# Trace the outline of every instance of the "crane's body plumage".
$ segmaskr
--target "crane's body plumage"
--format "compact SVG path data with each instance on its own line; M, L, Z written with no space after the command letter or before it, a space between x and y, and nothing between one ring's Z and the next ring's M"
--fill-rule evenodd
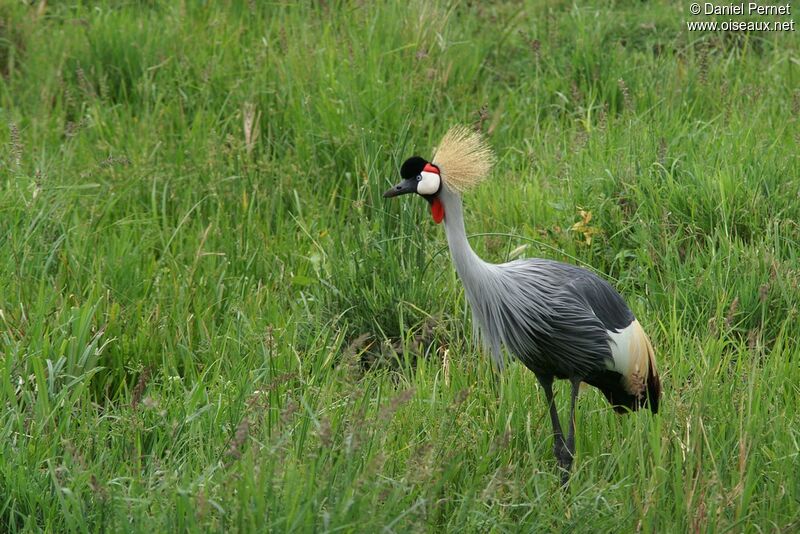
M401 168L402 182L384 193L385 198L416 192L429 201L435 222L444 221L446 235L454 266L463 284L473 315L475 328L498 368L504 368L503 346L535 374L547 397L554 434L554 452L563 471L563 484L567 481L574 453L574 415L579 383L584 382L599 388L617 412L624 413L647 405L655 414L659 406L660 388L653 348L646 334L621 296L609 283L590 271L573 265L546 259L527 259L498 264L486 263L475 253L468 242L464 224L461 193L484 179L494 160L493 154L480 135L462 127L455 127L445 135L431 164L417 156L408 159ZM552 383L555 378L571 381L571 413L566 439L562 430L553 399Z
M503 346L535 374L562 379L577 379L597 386L616 407L636 408L643 403L649 372L654 366L649 353L643 355L648 359L640 364L641 354L631 354L632 345L630 337L638 338L645 335L633 314L617 291L607 282L592 272L573 265L546 259L523 259L501 264L486 263L474 252L467 241L460 195L443 186L439 195L446 214L444 225L453 262L465 289L479 335L498 367L502 368L504 364L501 350ZM637 370L627 362L635 360L640 365ZM657 409L657 399L652 399L650 408Z

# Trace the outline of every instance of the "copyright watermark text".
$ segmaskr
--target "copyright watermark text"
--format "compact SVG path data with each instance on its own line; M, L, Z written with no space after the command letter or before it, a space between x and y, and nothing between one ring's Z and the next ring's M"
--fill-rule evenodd
M770 32L791 31L796 31L795 22L792 17L792 3L774 4L765 4L757 2L726 3L712 2L691 2L689 6L688 13L698 19L685 22L689 31L766 31ZM743 17L742 19L719 19L720 16ZM756 20L745 20L746 17L767 17ZM715 17L711 20L700 20L704 17Z

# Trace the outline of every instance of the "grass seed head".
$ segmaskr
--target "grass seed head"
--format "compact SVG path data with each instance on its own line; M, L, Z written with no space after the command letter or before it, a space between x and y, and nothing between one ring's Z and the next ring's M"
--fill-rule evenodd
M282 426L287 426L293 419L295 414L299 411L300 407L298 403L292 398L289 396L284 405L284 407L280 417Z
M333 440L332 435L333 435L331 422L329 417L324 417L320 422L320 426L318 432L321 445L327 448L333 444Z
M234 437L227 452L228 460L225 467L230 467L233 463L241 458L243 447L249 434L249 419L245 416L237 427Z
M633 111L632 106L632 100L630 91L627 84L623 78L618 78L618 85L623 97L623 105L625 111Z
M76 69L76 75L78 82L79 87L87 98L93 99L97 96L94 88L92 84L88 79L82 67L79 64Z
M15 122L9 122L10 148L13 163L17 166L20 166L23 154L23 146L20 137L19 130Z
M730 328L733 323L736 314L738 310L739 302L739 298L737 295L731 303L725 319L725 324L727 328Z
M132 395L131 404L131 409L136 410L141 400L151 375L151 369L149 366L144 368L140 374Z
M458 392L454 399L453 404L454 407L458 407L462 405L466 401L470 394L470 387L465 387Z
M378 420L383 422L387 422L391 420L398 409L412 398L415 392L415 388L411 388L394 397L389 404L382 409L379 415Z
M709 60L708 62L708 54L709 54L707 46L700 46L698 53L698 78L700 85L705 86L707 83Z
M759 301L762 303L766 303L768 299L770 286L768 285L770 284L764 283L766 284L762 284L759 288Z
M477 132L483 132L484 123L489 119L488 104L483 104L476 113L476 119L473 125L473 129Z

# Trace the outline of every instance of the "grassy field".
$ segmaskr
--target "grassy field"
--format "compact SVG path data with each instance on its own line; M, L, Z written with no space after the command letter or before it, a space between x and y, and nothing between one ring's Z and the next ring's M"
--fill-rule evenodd
M687 2L598 2L590 8L567 2L388 2L60 2L3 2L0 16L0 530L33 532L396 531L790 532L800 529L800 43L797 33L690 33ZM616 416L597 390L587 389L578 400L577 460L569 489L561 491L542 392L532 374L516 363L494 381L490 360L475 347L464 293L451 265L443 234L421 200L383 201L381 192L397 180L399 163L414 152L427 157L446 128L460 122L483 129L500 159L491 180L465 199L467 227L474 249L491 261L534 255L591 266L617 285L654 341L665 391L661 412ZM559 383L556 396L562 413L567 407L567 384Z

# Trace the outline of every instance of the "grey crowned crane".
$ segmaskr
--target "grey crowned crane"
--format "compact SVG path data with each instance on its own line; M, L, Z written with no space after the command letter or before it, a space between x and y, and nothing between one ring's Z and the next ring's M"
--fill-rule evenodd
M402 180L383 194L386 198L415 192L429 202L434 222L443 222L451 256L472 310L476 330L499 370L503 368L502 345L535 374L545 393L554 433L554 453L562 474L562 483L567 484L575 450L575 408L580 382L598 387L618 414L648 406L654 414L658 410L661 387L652 346L648 337L621 296L609 283L586 269L548 259L523 259L501 264L486 263L470 247L465 231L461 194L486 178L494 162L494 154L480 135L464 127L456 126L444 136L431 162L417 156L405 160L400 171ZM554 402L552 386L554 379L565 379L571 382L571 404L568 431L564 436Z

